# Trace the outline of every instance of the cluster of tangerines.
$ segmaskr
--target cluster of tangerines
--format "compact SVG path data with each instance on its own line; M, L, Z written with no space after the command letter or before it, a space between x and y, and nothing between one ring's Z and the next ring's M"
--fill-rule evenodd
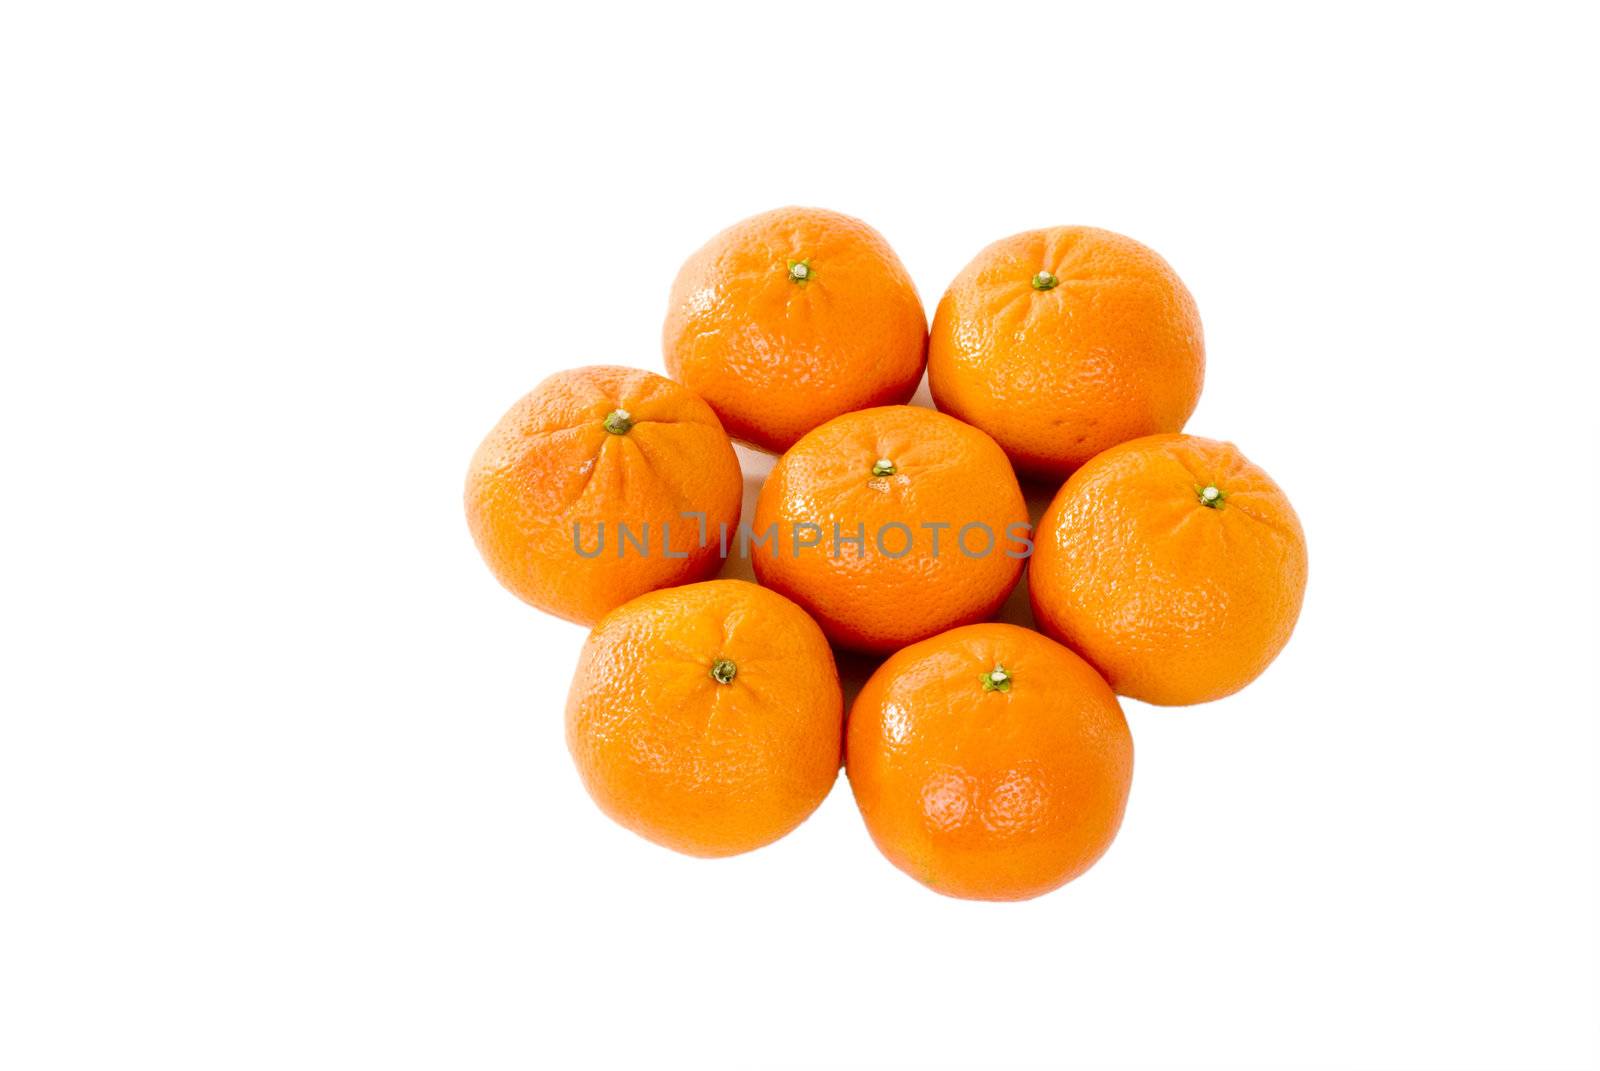
M843 764L870 835L890 862L938 892L972 899L1024 899L1058 888L1098 860L1119 829L1132 777L1132 740L1117 694L1168 706L1228 696L1258 676L1285 645L1299 613L1307 570L1303 531L1284 493L1230 444L1180 434L1199 397L1205 364L1201 324L1192 296L1161 256L1125 236L1082 226L1029 231L989 245L952 282L929 325L911 278L883 238L861 221L827 211L789 207L744 220L714 237L684 264L673 287L662 340L669 378L620 366L587 367L552 375L506 413L472 458L466 489L467 520L483 557L504 586L535 607L591 627L566 703L566 740L586 788L607 815L650 840L695 856L725 856L758 848L789 833L823 801ZM729 437L781 455L760 491L753 522L740 523L743 476ZM845 714L833 647L886 656ZM1018 582L1026 561L1037 631L990 621ZM1061 484L1036 527L1031 526L1017 474ZM749 556L758 582L710 579L731 552ZM906 405L926 370L937 410Z

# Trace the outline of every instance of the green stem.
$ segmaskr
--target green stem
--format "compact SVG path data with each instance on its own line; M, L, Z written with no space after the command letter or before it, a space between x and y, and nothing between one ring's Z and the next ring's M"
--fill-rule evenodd
M1032 285L1035 290L1046 291L1052 289L1058 285L1059 281L1055 275L1045 270L1041 270L1032 278Z
M604 421L605 431L615 435L622 435L627 433L633 426L631 415L626 409L618 408L609 414Z
M736 676L737 668L734 662L726 658L718 658L711 666L710 675L715 682L724 685L730 684Z
M980 675L980 680L984 691L989 692L998 691L1003 693L1011 690L1013 678L1011 672L1002 665L996 664L992 670Z

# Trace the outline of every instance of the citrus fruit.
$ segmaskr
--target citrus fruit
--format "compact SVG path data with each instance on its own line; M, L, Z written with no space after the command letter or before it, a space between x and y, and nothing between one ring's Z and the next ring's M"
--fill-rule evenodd
M1089 227L1056 227L1018 234L989 245L956 277L936 309L929 346L929 384L937 408L985 430L997 440L1023 474L1058 480L1099 452L1125 440L1153 433L1180 431L1197 404L1203 381L1205 347L1196 303L1171 267L1154 251L1123 235Z
M767 544L748 548L759 581L794 599L812 613L832 641L867 652L891 650L955 626L981 620L995 612L1017 582L1027 550L1028 518L1022 492L1003 452L988 435L949 416L921 407L891 405L838 416L808 433L777 461L759 496L752 535L771 537Z
M645 371L600 365L553 374L510 409L477 449L466 478L465 505L469 528L486 563L504 586L534 607L588 625L615 606L654 588L706 578L720 567L718 524L737 525L744 485L736 455L713 410L682 385Z
M1300 523L1284 492L1230 443L1174 434L1145 437L1120 445L1092 459L1066 481L1041 519L1030 569L1030 594L1038 624L1094 664L1120 694L1161 705L1197 704L1234 693L1257 677L1286 645L1300 611L1307 575L1306 547Z
M1082 873L1106 851L1120 826L1131 782L1133 741L1113 691L1088 664L1061 645L1032 631L1008 624L984 623L955 629L907 647L889 658L868 680L851 709L847 730L846 773L868 829L879 849L894 865L938 892L968 899L1021 900L1049 892Z
M820 630L802 609L778 594L740 580L717 580L644 594L606 615L586 639L565 707L567 743L586 788L604 812L625 827L657 843L694 856L727 856L775 841L801 823L825 798L839 770L843 700L832 654Z
M860 408L908 401L921 379L927 348L927 318L911 278L883 237L862 221L823 209L790 207L759 214L722 231L688 259L675 279L663 332L664 357L669 373L705 397L734 437L771 451L781 451L828 418Z

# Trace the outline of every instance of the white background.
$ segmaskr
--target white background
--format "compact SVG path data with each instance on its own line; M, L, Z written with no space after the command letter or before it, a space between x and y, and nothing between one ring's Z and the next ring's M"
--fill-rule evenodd
M0 20L0 418L5 510L0 561L0 1064L7 1068L1180 1067L1574 1068L1597 1059L1596 320L1593 38L1571 8L1357 7L884 6L792 0L780 5L297 4L5 4ZM1206 325L1210 369L1191 432L1234 440L1290 492L1309 534L1312 581L1296 638L1247 692L1200 709L1127 708L1138 750L1134 791L1120 839L1096 869L1056 894L1015 906L933 896L877 856L842 780L815 818L773 847L720 863L683 859L614 827L588 802L564 751L560 712L582 630L539 616L496 586L467 538L459 496L469 454L504 409L551 370L602 360L660 369L659 326L677 264L722 225L791 202L861 215L899 250L928 304L984 243L1022 229L1073 221L1127 232L1163 252L1193 289Z

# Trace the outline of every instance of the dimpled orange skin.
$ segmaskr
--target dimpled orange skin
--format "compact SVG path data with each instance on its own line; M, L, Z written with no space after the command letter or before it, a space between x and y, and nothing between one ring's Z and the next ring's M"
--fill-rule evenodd
M655 588L707 578L721 566L716 525L737 526L742 496L742 475L732 445L711 408L686 388L659 375L622 367L594 366L553 374L513 407L479 446L469 468L465 496L468 525L486 564L507 589L537 608L587 626L630 598ZM619 540L619 522L637 537L648 525L647 553ZM607 419L620 408L632 423L622 435L607 431ZM574 546L575 523L584 552L594 554L604 524L604 541L595 557L584 557ZM699 522L684 511L705 513L708 539L701 547ZM663 535L673 556L663 554Z
M929 387L938 408L987 431L1001 444L1021 472L1037 478L1060 479L1098 453L1122 441L1149 434L1180 431L1198 403L1204 376L1204 338L1196 304L1175 271L1155 252L1124 235L1089 227L1057 227L1018 234L987 246L956 278L936 308L929 348ZM1040 271L1056 280L1044 290L1034 284Z
M775 593L740 580L715 580L646 594L607 614L585 642L566 706L566 740L584 784L602 810L621 825L650 840L688 855L715 857L742 853L775 841L799 825L824 800L839 772L843 701L833 656L820 630L799 607ZM712 670L725 660L734 667L727 683L718 682Z
M927 317L909 274L882 236L860 220L822 209L789 207L750 217L715 236L683 265L673 286L662 338L668 373L701 394L715 409L734 438L779 453L827 419L856 409L908 401L921 379L927 350ZM796 280L796 265L803 264L804 279Z
M1019 579L1026 550L1028 518L1024 498L1002 450L983 432L927 408L893 405L847 414L816 428L780 458L761 490L753 528L758 538L776 525L776 537L769 547L750 546L751 563L760 581L800 603L816 618L832 641L854 650L889 651L952 627L986 619L998 609ZM974 522L988 526L993 543L980 527L968 531L962 553L961 530ZM892 462L893 474L874 475L878 462ZM865 533L862 554L847 539ZM799 543L818 540L818 546L794 548ZM834 555L835 525L841 539Z
M1084 872L1106 851L1120 827L1131 783L1133 752L1128 726L1111 688L1081 659L1049 638L1011 624L985 623L956 629L898 651L869 679L853 705L847 726L846 769L858 805L877 847L897 867L939 893L968 899L1021 901L1051 891ZM983 686L997 667L1005 671L1007 691Z
M1287 643L1300 612L1307 576L1307 552L1300 522L1283 491L1231 444L1185 435L1158 435L1127 442L1093 459L1065 483L1041 519L1030 567L1030 593L1038 625L1093 663L1120 694L1158 705L1194 705L1234 693L1259 676ZM1215 509L1206 504L1207 489L1215 487Z

